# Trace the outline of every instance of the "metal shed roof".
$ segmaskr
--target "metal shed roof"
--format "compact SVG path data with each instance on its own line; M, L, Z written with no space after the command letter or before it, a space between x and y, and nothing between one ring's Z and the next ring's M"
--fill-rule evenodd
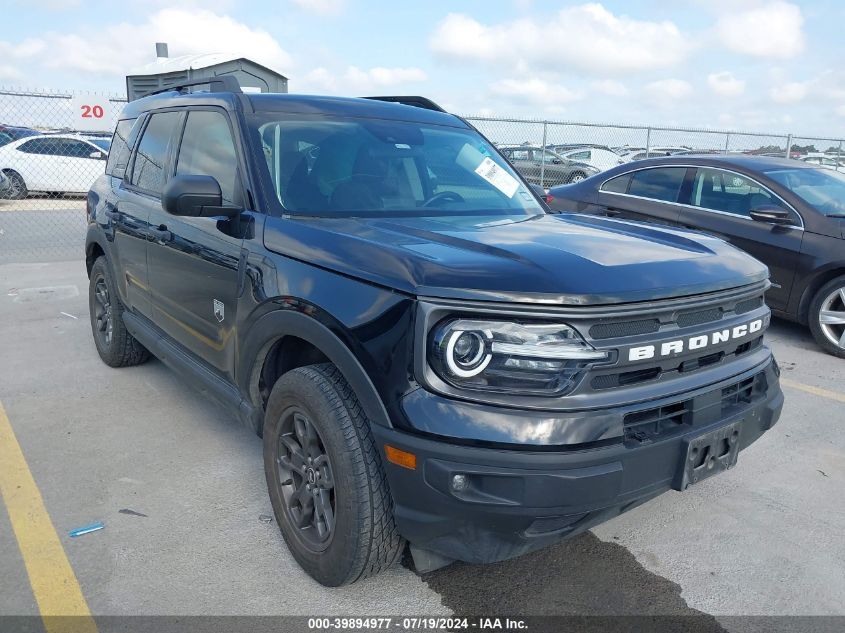
M238 55L221 53L185 55L179 57L163 58L132 70L127 76L157 75L189 70L195 70L235 61L247 62L286 79L284 75L252 60Z

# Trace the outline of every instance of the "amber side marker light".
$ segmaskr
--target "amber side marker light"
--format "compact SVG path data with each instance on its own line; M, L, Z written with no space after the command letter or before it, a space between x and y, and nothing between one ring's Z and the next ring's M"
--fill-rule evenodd
M386 456L388 461L399 466L413 470L416 470L416 455L412 453L404 451L386 444L384 446Z

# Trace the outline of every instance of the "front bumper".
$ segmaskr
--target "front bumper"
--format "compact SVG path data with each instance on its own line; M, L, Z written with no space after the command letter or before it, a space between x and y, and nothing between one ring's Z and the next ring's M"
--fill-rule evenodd
M385 461L385 466L394 501L394 514L400 532L414 547L450 559L479 563L507 559L571 536L630 509L670 489L682 487L686 444L692 437L741 421L739 443L740 451L754 442L778 420L783 403L776 364L771 356L765 364L688 396L677 396L640 405L640 410L679 411L680 402L689 409L662 433L650 436L635 433L563 450L548 450L478 447L372 425L379 448L386 444L417 455L414 471ZM467 476L468 486L459 492L451 488L452 476L459 474ZM740 391L741 386L754 384L754 388ZM643 417L634 417L624 419L639 422Z

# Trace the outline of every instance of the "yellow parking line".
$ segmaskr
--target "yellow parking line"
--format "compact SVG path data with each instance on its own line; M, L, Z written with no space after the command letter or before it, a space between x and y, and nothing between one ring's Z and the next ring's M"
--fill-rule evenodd
M821 388L808 385L785 378L780 379L781 384L788 387L806 392L811 394L830 399L840 402L845 403L845 394L828 390Z
M47 633L96 633L97 629L79 584L50 518L3 407L0 402L0 495L6 507L26 568L32 589Z

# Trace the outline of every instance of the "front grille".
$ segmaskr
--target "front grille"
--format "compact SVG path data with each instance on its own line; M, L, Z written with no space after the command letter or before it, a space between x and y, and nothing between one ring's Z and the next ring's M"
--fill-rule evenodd
M647 320L607 323L602 323L594 325L589 330L590 336L594 339L601 339L639 335L658 332L661 323L656 319L647 319Z
M592 339L597 340L643 335L668 330L689 328L708 323L716 323L732 315L738 315L753 311L763 305L763 295L739 300L725 300L722 304L712 305L704 309L685 310L675 313L670 309L660 311L652 318L642 318L630 320L604 321L592 325L589 329L589 334Z
M683 313L679 315L676 321L678 327L683 328L699 325L705 323L717 321L722 319L724 313L722 308L718 307L705 310Z
M598 390L603 389L614 388L653 380L659 377L661 373L661 369L657 367L650 368L614 374L608 374L596 376L592 381L592 387Z
M735 314L743 314L751 311L760 307L763 303L763 297L756 297L754 298L745 300L740 302L736 304L735 309Z
M585 329L598 348L615 348L621 351L615 362L596 365L590 369L579 389L600 391L658 382L665 382L709 368L733 362L740 356L759 348L762 343L762 335L755 339L732 343L715 341L699 347L699 352L686 346L678 353L654 353L650 359L634 363L625 358L626 350L649 345L659 346L664 342L676 339L687 342L695 337L729 329L750 319L750 314L764 307L762 289L758 287L756 296L749 292L727 291L706 300L670 301L650 305L647 312L631 312L628 317L605 318L593 322Z
M763 337L761 336L753 340L741 344L730 350L724 350L713 352L697 357L685 360L676 365L661 367L657 366L621 372L600 374L593 377L590 384L594 390L602 390L643 383L677 374L684 374L696 371L727 361L756 349L762 345Z

